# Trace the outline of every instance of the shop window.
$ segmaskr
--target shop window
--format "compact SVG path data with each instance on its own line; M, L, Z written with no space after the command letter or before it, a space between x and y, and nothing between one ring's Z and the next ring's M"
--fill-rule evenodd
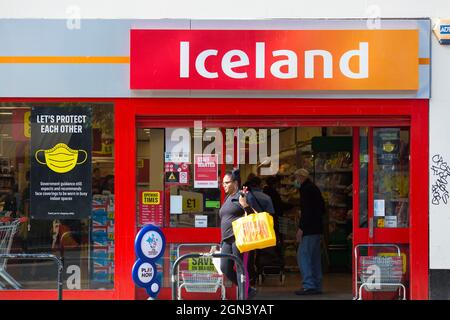
M409 225L409 128L373 128L374 144L373 148L374 152L374 216L376 220L376 228L407 228Z
M218 181L221 174L221 166L217 163L217 170L212 179L216 185L206 188L199 187L194 176L196 168L194 166L194 130L181 128L180 135L184 132L189 140L186 144L187 151L185 155L176 155L177 159L168 151L170 144L167 137L174 129L139 128L137 133L137 219L139 227L150 223L162 227L187 228L219 227L219 212L221 197L221 192Z
M28 222L21 224L12 244L11 253L51 253L61 257L64 263L63 278L63 289L112 289L114 274L114 110L112 104L90 103L0 103L0 163L1 167L0 182L0 216L13 218L26 217ZM24 289L56 289L56 267L53 262L36 260L10 260L6 261L6 272Z

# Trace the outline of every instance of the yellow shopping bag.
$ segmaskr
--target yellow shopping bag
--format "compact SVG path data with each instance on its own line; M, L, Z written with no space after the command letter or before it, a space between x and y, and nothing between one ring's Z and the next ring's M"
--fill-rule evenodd
M241 253L257 249L261 249L277 245L276 244L276 237L274 229L273 218L269 213L265 212L256 213L256 211L254 214L246 215L232 222L232 226L236 241L236 246Z

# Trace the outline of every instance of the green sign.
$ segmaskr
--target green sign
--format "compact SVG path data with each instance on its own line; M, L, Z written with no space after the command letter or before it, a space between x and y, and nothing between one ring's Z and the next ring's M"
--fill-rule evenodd
M208 208L215 208L220 209L220 201L212 200L206 200L205 207Z

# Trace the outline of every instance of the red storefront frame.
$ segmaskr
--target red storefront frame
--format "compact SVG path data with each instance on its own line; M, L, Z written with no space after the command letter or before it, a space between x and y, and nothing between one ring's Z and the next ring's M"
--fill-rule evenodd
M115 112L115 169L116 203L115 286L113 290L64 290L64 299L135 299L135 286L131 277L131 270L135 260L134 241L136 226L135 202L136 196L136 117L150 116L156 121L155 117L170 118L174 121L184 122L189 118L215 117L232 119L235 125L247 124L251 121L261 124L270 123L271 119L295 117L301 120L302 125L317 126L384 126L405 124L411 127L411 176L410 180L411 216L409 232L410 254L410 299L428 299L428 286L429 256L428 241L429 237L428 220L428 136L429 117L428 100L398 99L269 99L258 98L228 99L211 98L193 99L185 98L125 99L112 99L86 98L82 99L46 98L9 98L0 100L0 102L105 102L114 104ZM166 227L165 232L170 242L182 242L186 237L193 238L194 233L197 242L217 241L219 237L218 229L212 229L211 232L198 233L196 229L185 229L181 234ZM0 292L0 299L54 299L58 296L56 290L8 290ZM166 296L166 292L161 293Z

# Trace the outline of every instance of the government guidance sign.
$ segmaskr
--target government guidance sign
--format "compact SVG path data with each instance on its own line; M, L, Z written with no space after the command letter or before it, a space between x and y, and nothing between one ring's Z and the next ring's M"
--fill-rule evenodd
M33 107L31 115L31 180L30 209L33 219L83 219L89 217L91 210L91 161L92 139L92 127L91 123L92 111L90 107Z

